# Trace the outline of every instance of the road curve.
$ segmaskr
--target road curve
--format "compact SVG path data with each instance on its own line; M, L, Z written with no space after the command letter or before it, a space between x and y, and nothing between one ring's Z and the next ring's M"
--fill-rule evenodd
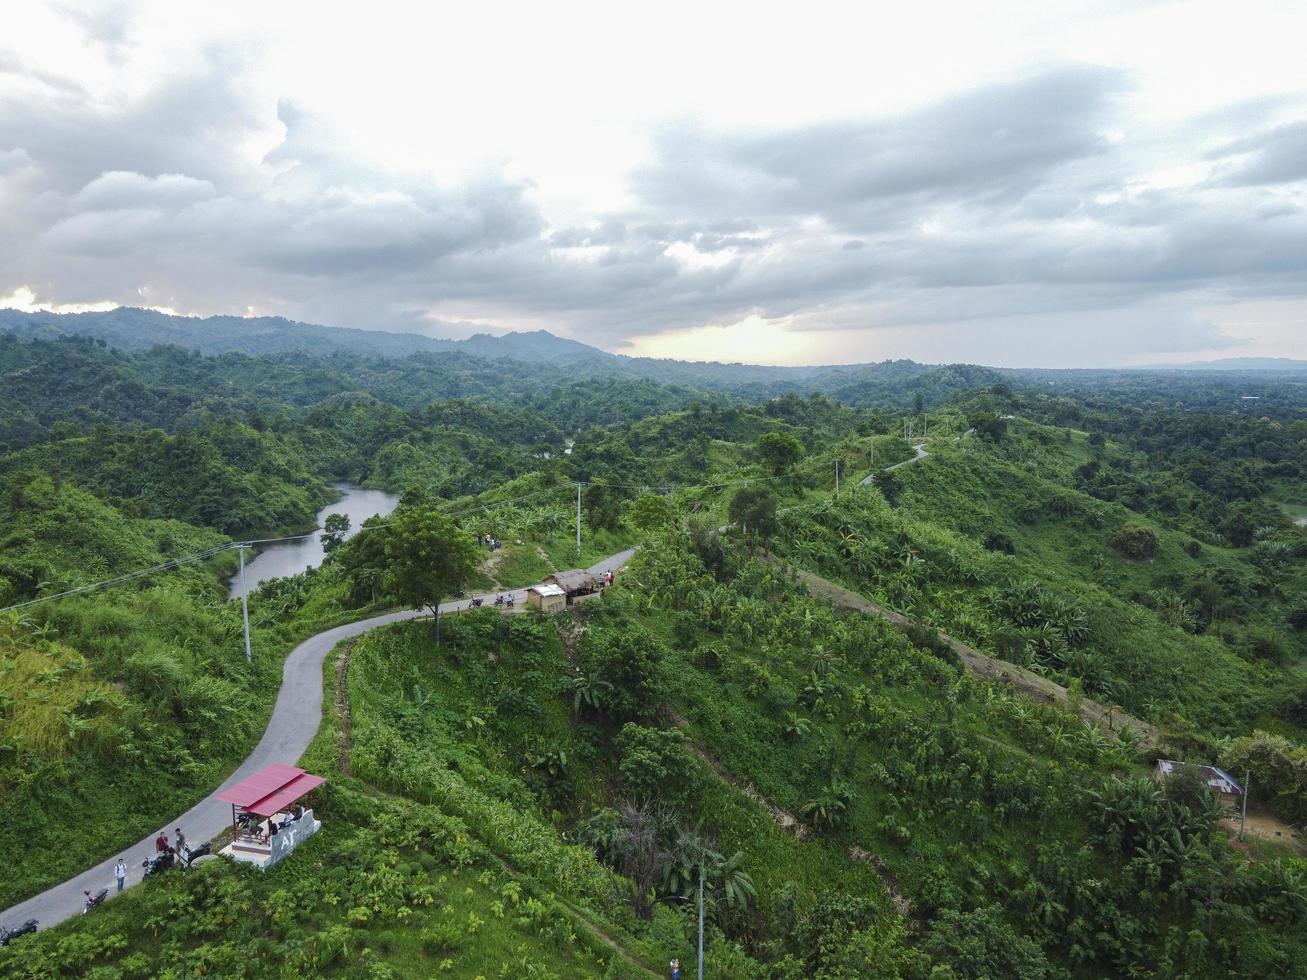
M330 651L342 641L381 626L426 615L425 611L408 610L380 615L336 627L310 637L293 649L284 662L282 683L267 728L254 750L218 788L183 814L163 825L170 834L180 826L189 841L209 841L230 825L231 806L217 799L217 795L271 763L295 764L316 735L321 723L323 695L323 662ZM148 834L136 843L116 851L89 869L0 913L0 925L12 927L35 917L45 929L82 912L84 890L95 892L107 886L114 896L113 868L119 855L128 863L128 888L142 881L142 860L153 855L159 827L143 827ZM601 560L589 569L596 574L621 568L635 552L628 549ZM469 599L440 604L441 613L469 609ZM526 588L503 591L514 596L517 603L525 603Z
M916 454L913 458L908 459L892 465L879 472L890 472L904 466L915 463L930 455L924 447L924 443L918 443L912 447ZM877 470L873 472L860 481L860 485L870 485L874 483Z

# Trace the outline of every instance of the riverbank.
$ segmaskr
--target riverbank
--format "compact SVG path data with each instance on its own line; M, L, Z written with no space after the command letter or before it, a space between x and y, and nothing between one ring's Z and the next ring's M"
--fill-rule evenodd
M325 551L320 538L327 516L334 513L344 514L350 521L350 529L345 538L357 532L365 520L377 515L386 516L398 505L399 495L346 483L336 483L331 485L338 494L338 498L318 511L314 528L294 540L274 543L246 555L245 587L253 591L264 581L296 574L320 565L325 558ZM239 572L228 581L228 594L231 599L238 598L243 590Z

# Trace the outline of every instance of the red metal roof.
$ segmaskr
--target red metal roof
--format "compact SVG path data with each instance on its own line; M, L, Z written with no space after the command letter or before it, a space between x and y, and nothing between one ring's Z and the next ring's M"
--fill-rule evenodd
M248 812L264 817L268 817L286 808L326 780L322 777L304 773L269 796L246 808Z
M218 795L219 800L231 803L259 816L269 816L278 812L324 782L324 778L306 773L300 768L282 764L272 764Z

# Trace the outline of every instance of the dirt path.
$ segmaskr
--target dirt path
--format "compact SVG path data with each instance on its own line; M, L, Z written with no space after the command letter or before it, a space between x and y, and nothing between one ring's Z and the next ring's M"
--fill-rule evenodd
M502 587L498 574L499 567L506 554L502 549L494 552L482 561L479 566L479 571L491 580L493 588L498 589Z
M1248 812L1246 820L1246 837L1281 845L1291 848L1299 857L1307 857L1307 846L1304 842L1304 835L1302 831L1280 820L1270 813L1262 812ZM1223 818L1217 824L1227 835L1231 845L1248 855L1247 845L1238 841L1240 819L1236 816Z
M354 640L349 640L340 645L336 665L335 690L335 703L337 723L337 735L338 763L340 771L346 776L350 775L350 751L352 743L352 714L350 706L348 687L348 673L351 654Z
M735 789L764 811L778 828L800 841L808 839L811 833L806 825L764 795L750 782L740 782L699 744L687 737L686 749L707 766L721 780ZM855 844L848 852L850 858L868 864L875 872L890 896L891 902L901 916L911 916L912 901L901 893L897 879L876 855ZM668 719L676 729L685 733L689 723L679 714L668 712Z
M970 672L977 676L1002 682L1028 697L1069 709L1071 700L1065 688L1050 680L1021 667L983 653L942 632L940 636L959 657ZM880 617L902 628L919 626L906 616L812 573L790 565L813 594L832 601L837 607ZM1118 710L1112 710L1088 698L1081 698L1080 715L1085 722L1115 731L1124 726L1140 733L1142 747L1150 748L1160 744L1159 731L1152 725Z

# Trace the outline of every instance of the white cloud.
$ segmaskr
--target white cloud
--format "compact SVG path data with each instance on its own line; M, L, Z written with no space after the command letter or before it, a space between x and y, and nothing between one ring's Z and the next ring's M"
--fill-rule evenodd
M1307 10L1252 0L1233 18L1225 4L916 4L893 7L819 2L778 13L744 3L662 5L655 15L612 3L418 8L377 0L363 17L333 18L306 2L205 7L147 0L104 6L31 5L9 12L9 43L0 38L0 241L0 287L14 303L132 303L204 313L256 310L325 323L428 330L433 322L547 328L616 349L801 361L951 356L994 363L1110 363L1227 346L1302 357L1307 334L1278 326L1267 304L1296 304L1307 289L1307 172L1302 165L1304 93L1297 45L1307 30ZM1209 311L1242 309L1239 326Z
M58 313L106 312L117 308L121 304L111 301L104 301L92 303L79 303L63 304L42 302L38 301L36 293L29 287L24 285L17 288L7 296L0 296L0 309L14 309L26 312L44 311Z

